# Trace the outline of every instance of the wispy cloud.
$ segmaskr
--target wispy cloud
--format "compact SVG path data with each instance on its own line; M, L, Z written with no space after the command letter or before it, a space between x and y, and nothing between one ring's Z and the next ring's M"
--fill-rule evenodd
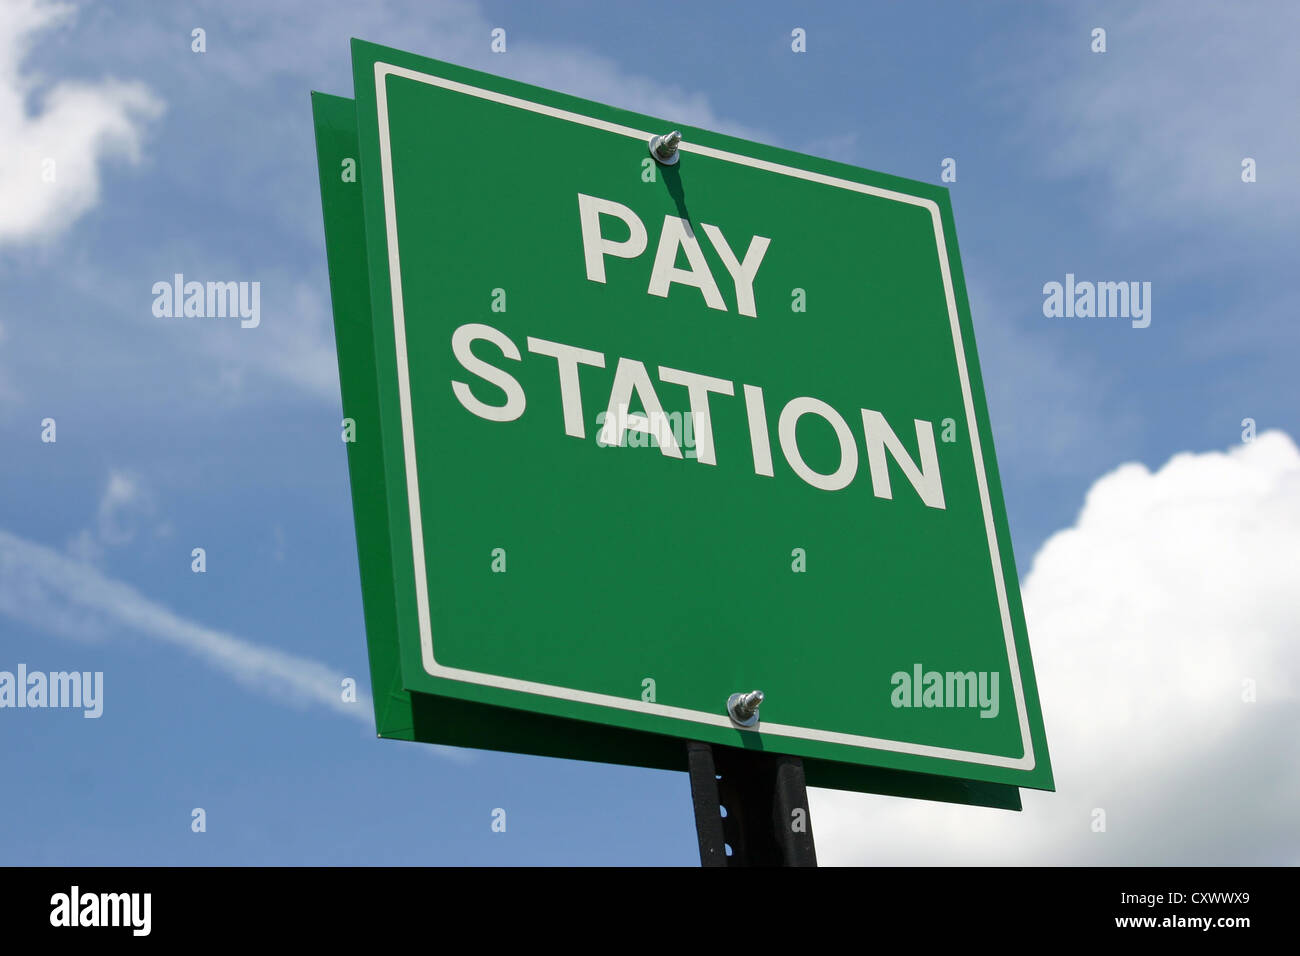
M109 549L127 545L135 538L139 522L151 515L154 509L153 502L140 477L130 472L116 469L110 471L96 513L94 525L81 530L69 544L69 551L75 556L85 561L96 561Z
M345 703L342 699L343 674L321 662L269 648L199 624L144 596L130 585L109 577L90 564L68 557L55 550L0 529L0 612L44 631L72 638L101 637L124 631L142 635L185 651L256 692L299 706L316 705L370 725L374 719L368 698L359 690L357 703Z
M344 674L319 661L270 648L206 626L178 614L90 564L0 529L0 613L54 635L74 640L105 639L124 632L141 635L184 650L240 684L279 703L297 707L322 707L374 728L372 699L358 686L354 702L343 701ZM438 745L422 745L418 750L462 764L475 760L472 750ZM111 480L103 501L116 501L122 493Z
M1292 229L1300 194L1294 156L1300 120L1293 106L1300 84L1300 60L1295 55L1295 37L1300 27L1300 6L1286 3L1188 4L1177 0L1140 4L1112 3L1071 6L1056 31L1036 37L1023 61L1008 64L1001 78L1009 102L1023 118L1023 135L1051 172L1063 177L1102 184L1096 213L1119 230L1157 227L1166 235L1168 223L1226 226L1250 235ZM1241 161L1248 156L1258 161L1258 182L1248 185L1241 182ZM1107 52L1092 53L1089 40L1094 27L1107 30Z

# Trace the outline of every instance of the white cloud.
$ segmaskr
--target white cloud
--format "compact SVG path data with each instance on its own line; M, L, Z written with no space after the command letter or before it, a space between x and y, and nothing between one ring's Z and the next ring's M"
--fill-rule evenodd
M1179 454L1154 473L1139 464L1122 465L1093 484L1075 524L1046 541L1022 587L1058 792L1023 791L1025 810L1017 813L816 790L811 801L821 860L828 863L1032 863L1202 865L1300 863L1300 749L1295 730L1300 724L1300 644L1297 640L1295 546L1300 537L1300 453L1289 436L1273 430L1227 453ZM1091 832L1093 808L1106 810L1107 833ZM1256 681L1258 702L1243 702L1243 680Z
M7 0L0 21L0 141L6 145L0 153L0 244L52 238L98 202L100 187L100 162L112 157L138 162L145 123L162 113L163 102L140 83L106 79L94 84L65 80L37 93L36 78L23 72L23 62L37 34L69 20L74 8L41 0ZM29 113L29 100L35 100L37 111Z

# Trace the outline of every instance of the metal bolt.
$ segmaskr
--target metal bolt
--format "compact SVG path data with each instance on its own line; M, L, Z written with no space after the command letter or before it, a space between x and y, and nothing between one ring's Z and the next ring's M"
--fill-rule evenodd
M744 694L738 693L732 694L728 700L727 709L730 717L736 724L742 727L753 727L759 722L759 708L764 699L764 694L760 689Z
M680 157L678 147L681 141L681 132L674 130L664 135L652 137L648 144L651 153L657 161L665 165L673 165L677 163Z

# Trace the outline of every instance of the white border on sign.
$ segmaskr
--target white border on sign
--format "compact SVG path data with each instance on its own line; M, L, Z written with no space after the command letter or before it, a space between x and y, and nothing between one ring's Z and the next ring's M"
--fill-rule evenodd
M386 76L396 76L645 142L651 138L651 133L382 62L374 63L383 194L391 287L405 468L410 515L419 628L424 669L432 676L553 698L729 728L734 727L728 716L443 666L434 657L411 400L392 167ZM762 734L1031 771L1036 764L980 442L939 207L934 201L684 141L681 151L926 208L931 213L944 285L965 409L1023 743L1024 756L1015 758L765 722L761 723Z

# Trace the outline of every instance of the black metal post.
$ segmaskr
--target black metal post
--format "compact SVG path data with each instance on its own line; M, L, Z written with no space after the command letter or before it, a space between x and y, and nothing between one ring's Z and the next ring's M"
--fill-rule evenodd
M817 866L802 760L798 757L688 741L687 746L690 781L702 866Z

